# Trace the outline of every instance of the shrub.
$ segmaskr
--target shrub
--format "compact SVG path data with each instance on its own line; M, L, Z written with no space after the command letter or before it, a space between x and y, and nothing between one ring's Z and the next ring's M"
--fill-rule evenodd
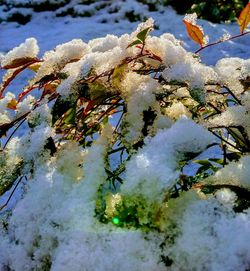
M159 37L151 36L153 25L152 18L140 24L134 32L120 37L112 35L92 40L86 43L78 39L57 46L54 50L46 52L41 60L37 56L39 48L35 39L31 38L2 57L0 66L7 70L0 92L0 134L4 139L0 153L1 171L1 195L12 186L12 190L4 209L17 188L22 185L25 189L15 208L2 213L0 255L0 266L2 270L167 270L228 270L228 265L233 270L246 270L250 268L249 229L250 218L249 205L249 166L250 137L249 108L250 104L249 87L250 61L237 58L223 58L212 68L201 63L198 52L218 43L224 42L225 38L207 45L202 29L196 24L194 15L185 17L184 22L190 37L201 46L195 54L186 51L172 34L164 34ZM24 89L17 97L6 89L13 79L26 68L35 73ZM249 34L245 29L249 21L249 3L239 18L241 34L226 40ZM17 129L26 122L26 135L20 138L15 136ZM191 162L200 166L192 176L185 173ZM208 155L211 148L215 149L216 157ZM37 96L33 89L39 90Z

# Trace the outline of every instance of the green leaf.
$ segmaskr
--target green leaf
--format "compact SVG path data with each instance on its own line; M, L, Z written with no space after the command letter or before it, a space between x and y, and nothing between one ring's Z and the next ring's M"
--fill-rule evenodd
M63 116L62 115L70 109L76 107L76 101L75 99L67 100L59 96L53 106L52 109L51 114L52 112L52 125L54 125L59 118Z
M209 158L208 160L212 162L214 162L218 164L223 165L224 163L223 159L217 158Z
M64 80L68 78L68 74L67 73L59 72L57 75L59 79L63 79Z
M203 166L212 166L212 164L207 160L193 160L194 163L197 163Z
M196 88L189 89L189 92L191 96L195 101L199 103L199 105L204 106L205 104L205 94L203 89L197 88Z
M71 108L66 112L64 121L66 125L67 124L75 124L76 110L74 107L72 108Z
M205 165L200 167L199 168L196 173L196 174L200 174L210 169L211 167L209 165Z
M124 65L120 65L114 69L114 71L112 75L112 86L117 89L119 89L121 85L121 83L125 76L126 72L127 64L122 64Z
M149 27L143 30L137 34L137 38L143 42L141 43L144 43L147 36L151 28L152 27Z
M229 104L230 103L238 104L238 102L234 99L228 98L227 100L226 98L226 102Z
M127 47L127 48L132 47L136 45L144 43L140 40L135 40L134 42L130 43Z
M102 119L102 124L105 125L108 123L109 117L108 115L106 116Z

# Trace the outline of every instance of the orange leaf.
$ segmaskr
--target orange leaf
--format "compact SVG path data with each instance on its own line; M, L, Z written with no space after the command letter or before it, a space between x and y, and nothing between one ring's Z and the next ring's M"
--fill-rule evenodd
M189 22L185 20L183 20L184 23L186 27L188 34L191 39L197 43L202 47L204 42L203 41L204 35L200 27Z
M13 99L7 104L7 108L14 110L15 110L18 103L19 102L15 99Z
M107 115L111 115L115 113L116 113L117 110L115 109L117 108L113 109L108 112L107 111Z
M57 88L60 82L59 80L56 80L50 83L48 83L44 86L44 90L43 95L51 94L56 91Z
M239 23L241 33L243 33L245 29L248 25L250 21L250 3L248 3L244 9L242 11L238 19L238 25Z

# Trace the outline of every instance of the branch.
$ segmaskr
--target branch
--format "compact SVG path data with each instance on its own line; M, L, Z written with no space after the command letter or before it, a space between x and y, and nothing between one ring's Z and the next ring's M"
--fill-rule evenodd
M18 129L24 122L26 119L25 117L18 125L11 134L7 140L4 146L3 145L3 150L4 150L12 137Z
M242 153L242 150L240 149L236 146L229 142L219 135L209 128L209 131L218 138L222 141L229 145L235 149Z
M222 40L222 39L212 43L208 44L207 45L200 48L196 51L195 50L195 54L197 54L201 51L211 46L212 46L228 41L241 37L245 35L250 34L250 31L249 31L242 33Z
M11 193L6 202L1 206L0 207L0 211L1 211L7 206L13 195L18 186L22 180L24 176L21 176L18 181ZM24 178L27 180L27 177Z

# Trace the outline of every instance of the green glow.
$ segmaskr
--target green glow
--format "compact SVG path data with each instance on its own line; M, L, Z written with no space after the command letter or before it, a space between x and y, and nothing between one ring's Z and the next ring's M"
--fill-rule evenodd
M118 225L120 222L119 218L115 217L112 219L112 222L116 225Z

